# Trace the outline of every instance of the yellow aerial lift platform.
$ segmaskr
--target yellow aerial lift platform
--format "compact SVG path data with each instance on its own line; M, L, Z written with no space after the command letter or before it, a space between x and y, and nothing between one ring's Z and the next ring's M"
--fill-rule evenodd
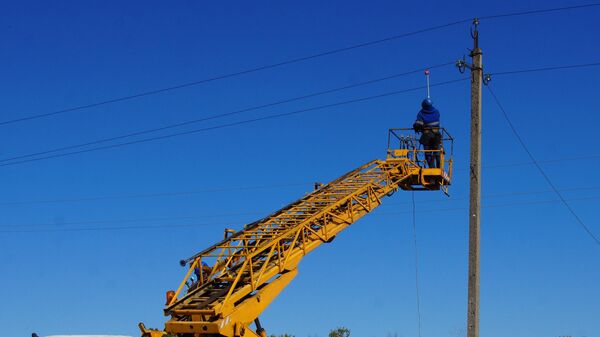
M387 156L386 160L374 160L325 185L316 185L313 192L262 219L247 225L240 231L225 230L225 239L180 263L189 269L177 290L167 292L167 302L163 313L170 317L163 330L148 329L140 322L142 337L161 337L165 336L190 337L265 337L266 333L259 322L259 315L297 274L297 266L304 256L322 244L331 242L337 234L381 204L384 197L392 195L396 190L441 190L448 195L448 187L451 183L453 139L443 128L438 128L443 143L439 150L422 150L412 129L389 129ZM426 167L425 152L440 156L439 167Z

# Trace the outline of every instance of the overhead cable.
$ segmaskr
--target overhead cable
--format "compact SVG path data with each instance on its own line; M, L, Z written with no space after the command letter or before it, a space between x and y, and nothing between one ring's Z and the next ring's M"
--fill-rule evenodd
M203 84L234 77L301 62L326 56L396 40L403 38L450 27L465 23L472 22L471 18L449 22L444 24L432 26L409 32L369 41L345 47L330 50L310 55L304 56L266 65L254 67L244 70L215 76L182 84L151 90L104 100L88 104L80 105L58 110L21 117L0 122L0 126L63 114L64 113L82 110L105 105L139 98ZM542 9L523 11L492 15L480 16L478 20L483 20L530 15L571 10L589 8L600 6L600 3L593 3L579 5Z
M595 7L599 7L600 3L591 3L589 4L584 4L568 6L550 8L542 9L538 9L523 11L513 12L501 14L482 16L478 18L481 20L493 19L502 18L520 16L549 13L554 12L566 11L580 9L590 8Z
M60 203L97 201L130 199L143 198L163 197L184 196L206 193L229 192L234 192L249 191L290 187L303 186L313 186L314 182L306 183L292 183L284 184L262 185L249 186L229 187L221 187L184 191L161 192L153 193L140 193L119 195L107 196L92 196L86 197L64 198L45 199L22 201L0 201L0 206L10 205L11 206L33 204Z
M415 271L415 279L416 297L416 301L418 321L418 337L421 337L421 311L419 279L419 258L417 240L416 210L415 193L414 191L411 191L412 203L412 215L413 233L414 249Z
M497 75L509 75L525 73L538 72L549 71L569 69L582 68L600 66L600 62L593 62L591 63L577 64L567 65L551 66L545 67L514 70L497 72L493 72L489 75L499 76Z
M331 55L378 44L441 29L457 25L470 21L470 19L466 19L428 27L405 33L395 35L349 46L330 50L306 56L291 59L284 61L256 67L240 71L229 73L195 81L163 88L152 90L105 100L44 113L36 114L24 117L17 118L0 122L0 126L47 117L74 111L82 110L105 105L134 99L166 92L216 81L279 67Z
M56 197L47 199L29 200L14 200L0 201L0 206L13 206L37 204L62 203L82 202L116 200L147 198L187 196L206 193L231 192L284 188L302 186L313 186L314 182L306 182L302 183L295 183L264 185L229 187L217 187L197 190L177 191L169 191L149 193L137 193L117 195L92 196L78 197ZM600 154L593 156L571 157L556 158L551 160L544 160L538 161L539 164L554 163L559 163L569 161L596 159L600 158ZM486 198L498 196L507 196L533 194L554 193L552 189L547 191L525 192L515 192L500 194L486 195ZM490 169L530 165L534 162L523 162L521 163L495 164L493 165L483 165L483 168ZM570 191L593 190L600 189L600 186L591 186L562 189L560 191ZM454 168L453 172L461 171L461 168ZM455 196L452 200L456 200Z
M268 210L261 212L254 210L250 211L229 213L218 213L212 214L202 213L202 215L190 216L160 217L152 217L121 219L107 219L101 220L97 219L40 223L16 224L0 224L0 227L11 228L36 227L52 227L82 225L106 224L117 223L156 222L182 220L194 220L208 218L217 218L237 216L259 215L270 212ZM502 198L514 196L539 195L540 194L555 193L551 189L544 191L524 191L504 193L488 194L484 195L486 199L497 198ZM467 199L466 197L454 197L450 199L435 199L425 200L422 202L426 204L437 203L446 203L454 201L461 201ZM579 187L575 188L561 189L562 192L586 191L599 190L600 186L593 186L589 187ZM382 207L400 205L404 205L409 202L398 202L390 201L380 206ZM542 203L555 202L556 200L542 201ZM583 199L571 199L574 200L589 200L585 198ZM539 201L533 201L533 203L539 203Z
M447 63L438 64L413 70L386 76L370 80L307 94L264 104L200 118L172 124L129 133L125 134L82 143L27 154L0 159L0 163L43 155L78 148L89 146L142 135L208 121L231 116L276 106L291 102L298 101L318 96L358 87L372 84L412 74L419 73L427 69L433 69L451 65L455 62L445 62Z
M400 94L424 89L426 86L420 86L407 89L393 91L375 95L354 99L302 109L289 112L270 115L208 127L147 138L121 143L108 145L87 149L45 156L28 159L14 161L6 163L0 164L0 166L8 166L43 160L61 157L101 150L109 149L147 142L165 139L192 134L241 125L266 120L285 117L318 110L356 103L387 97ZM470 78L462 78L433 84L430 86L441 86L468 80Z
M73 232L96 231L129 230L142 229L181 228L203 226L216 226L220 225L227 226L231 226L231 222L224 223L199 223L177 224L151 225L127 226L111 226L89 227L61 228L26 229L18 229L0 230L0 233L25 233L48 232ZM559 199L549 200L505 203L501 204L483 205L482 208L503 208L519 206L528 206L563 202ZM463 211L469 208L465 207L429 209L419 211L416 213L435 213L440 212ZM586 197L569 199L566 201L581 201L598 200L600 197ZM400 212L377 212L377 215L390 215L407 214L412 211L404 211ZM1 227L14 227L5 225ZM53 225L56 227L60 227L60 225Z
M517 140L544 179L559 198L562 204L563 204L576 220L578 224L582 227L589 237L596 242L596 244L600 246L600 240L590 229L574 210L563 196L562 194L542 168L527 146L514 125L500 101L488 84L487 88L504 117Z
M95 145L108 142L165 130L230 116L238 114L275 106L295 101L357 87L416 73L427 69L431 69L446 66L455 62L449 62L391 75L335 88L299 96L251 107L201 118L191 120L168 125L125 134L72 145L64 146L47 150L41 151L0 159L0 163L4 163L63 151ZM553 66L537 68L533 68L495 72L489 75L511 75L525 73L549 71L589 67L600 66L600 62L593 62L590 63Z

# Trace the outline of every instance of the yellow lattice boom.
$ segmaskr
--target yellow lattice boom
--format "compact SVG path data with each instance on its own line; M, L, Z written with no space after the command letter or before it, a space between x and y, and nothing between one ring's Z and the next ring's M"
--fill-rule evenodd
M421 150L414 134L401 135L406 129L389 130L387 158L383 160L374 160L325 185L316 185L313 192L270 215L245 227L238 232L226 231L224 240L183 261L188 270L178 289L168 294L168 302L163 312L170 317L163 330L148 330L140 323L143 337L155 337L169 334L182 337L235 336L265 336L257 317L297 274L297 266L304 256L324 243L330 242L344 229L380 205L383 199L398 190L442 190L446 193L451 180L452 166L451 152L453 139L442 129L444 146L437 150L428 150L440 156L440 167L427 168L424 160L425 150ZM255 329L249 327L254 321Z

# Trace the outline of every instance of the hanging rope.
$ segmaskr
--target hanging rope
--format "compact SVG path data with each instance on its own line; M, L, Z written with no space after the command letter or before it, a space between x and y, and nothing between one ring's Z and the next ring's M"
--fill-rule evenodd
M418 320L418 336L421 337L421 321L420 300L419 279L418 264L419 266L418 252L417 239L416 216L416 206L414 192L413 190L411 194L412 196L412 210L413 230L413 234L415 254L415 275L416 297L417 308Z

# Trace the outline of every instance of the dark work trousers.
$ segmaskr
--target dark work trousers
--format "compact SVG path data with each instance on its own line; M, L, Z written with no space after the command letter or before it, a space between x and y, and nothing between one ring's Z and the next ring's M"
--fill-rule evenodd
M440 168L440 154L439 150L441 149L441 143L440 138L441 138L439 134L435 134L433 137L432 135L428 144L424 144L424 150L438 150L438 152L425 152L425 158L429 168Z

